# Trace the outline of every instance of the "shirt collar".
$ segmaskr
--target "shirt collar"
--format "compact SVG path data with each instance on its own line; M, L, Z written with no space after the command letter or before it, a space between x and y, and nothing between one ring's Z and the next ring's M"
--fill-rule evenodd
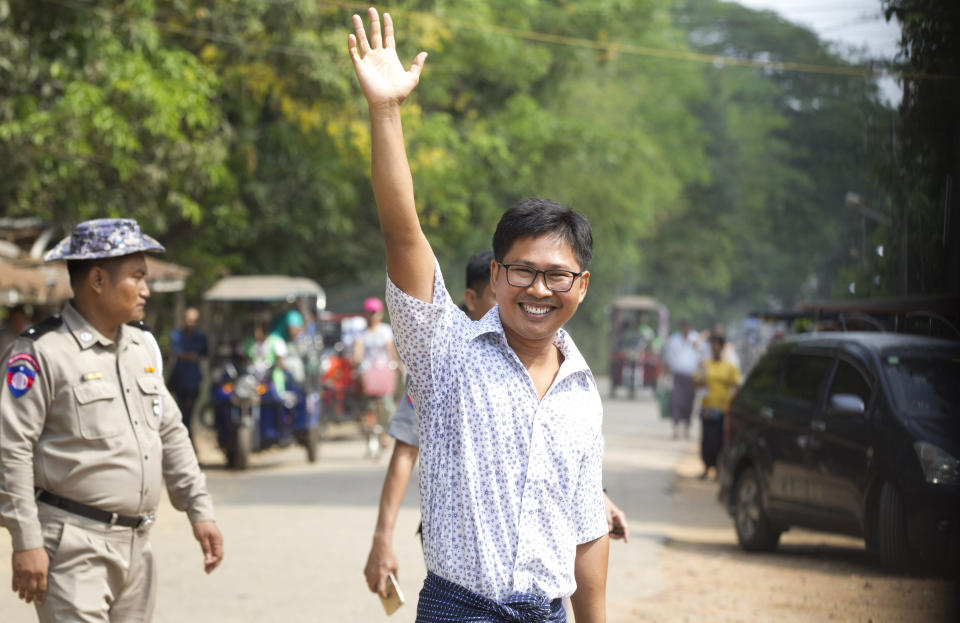
M555 336L554 343L564 356L564 360L558 373L557 380L575 373L583 371L589 372L589 367L570 335L561 327ZM482 335L492 333L500 336L504 344L508 346L499 313L499 306L495 304L479 321L471 322L467 331L467 338L471 341Z
M499 305L494 305L481 319L470 323L467 332L467 338L471 341L482 335L489 333L495 333L501 335L505 341L505 333L499 315Z
M98 331L71 303L67 303L63 309L61 315L68 328L82 350L86 349L98 343L108 347L114 345L114 340L108 338ZM136 332L126 325L121 325L119 342L122 344L128 341L138 342Z
M563 378L579 372L584 372L592 374L586 361L571 337L563 328L559 328L554 343L564 356L564 360L557 375L557 381Z

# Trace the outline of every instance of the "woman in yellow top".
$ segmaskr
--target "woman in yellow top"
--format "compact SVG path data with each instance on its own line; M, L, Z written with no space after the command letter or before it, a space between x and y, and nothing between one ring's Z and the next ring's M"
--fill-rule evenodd
M710 336L711 358L701 361L699 368L694 377L694 386L705 387L706 391L701 404L701 454L704 465L704 471L700 478L706 478L711 468L716 468L716 462L722 442L724 415L727 411L736 389L741 383L740 373L736 366L722 357L725 341L724 335L715 333Z

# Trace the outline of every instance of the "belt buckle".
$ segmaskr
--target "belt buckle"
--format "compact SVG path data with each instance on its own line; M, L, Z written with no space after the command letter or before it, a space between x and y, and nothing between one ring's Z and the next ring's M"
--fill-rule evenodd
M140 516L140 522L137 527L139 529L144 529L150 526L156 519L156 515L152 513L150 514Z

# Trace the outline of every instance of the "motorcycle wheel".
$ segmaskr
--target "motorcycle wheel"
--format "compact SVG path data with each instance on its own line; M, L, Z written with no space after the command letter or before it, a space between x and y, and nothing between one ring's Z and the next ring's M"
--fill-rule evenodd
M244 470L248 467L249 461L249 456L252 450L252 439L253 431L252 427L246 426L241 426L236 429L236 434L235 447L230 458L230 467L236 470Z
M314 463L318 460L320 433L320 424L307 430L305 436L305 445L307 453L308 463Z

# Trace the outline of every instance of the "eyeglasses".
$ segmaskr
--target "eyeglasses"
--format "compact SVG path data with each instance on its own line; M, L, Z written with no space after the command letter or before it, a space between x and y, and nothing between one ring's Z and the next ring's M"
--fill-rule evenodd
M538 275L542 275L545 286L551 291L561 293L569 291L572 287L576 278L581 276L583 272L577 273L571 271L555 269L551 270L539 270L532 267L520 264L505 264L498 262L505 270L508 284L515 287L531 287Z

